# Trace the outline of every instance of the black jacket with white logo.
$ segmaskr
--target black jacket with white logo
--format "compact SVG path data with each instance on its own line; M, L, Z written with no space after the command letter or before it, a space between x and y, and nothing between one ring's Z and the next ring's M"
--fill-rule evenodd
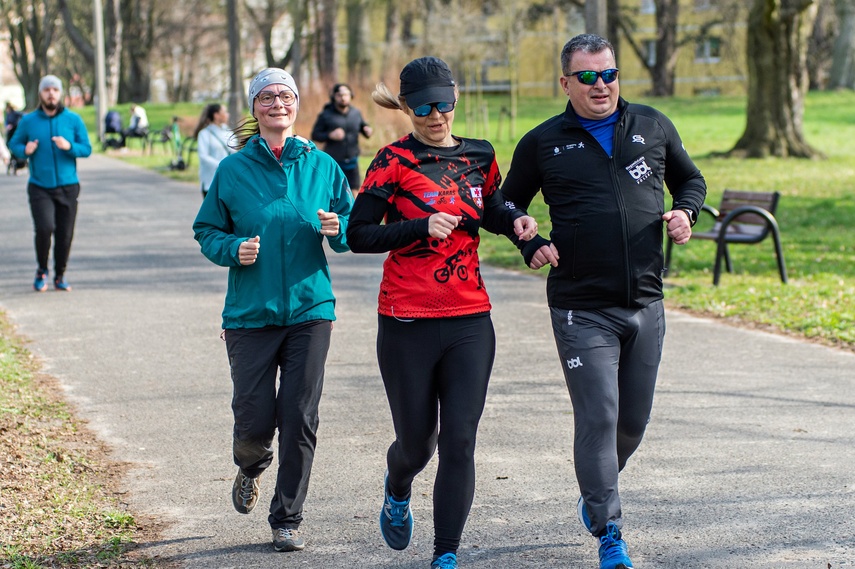
M558 266L550 269L547 288L549 306L566 309L586 309L612 307L641 307L662 298L663 243L664 225L662 218L666 185L672 197L671 209L690 209L697 215L707 194L704 178L687 153L673 124L666 116L651 107L628 103L621 98L618 104L619 119L615 126L613 156L609 157L593 135L583 128L569 102L564 114L553 117L527 133L519 142L502 189L505 199L525 209L541 190L552 221L551 239L560 254ZM524 253L534 254L521 243Z

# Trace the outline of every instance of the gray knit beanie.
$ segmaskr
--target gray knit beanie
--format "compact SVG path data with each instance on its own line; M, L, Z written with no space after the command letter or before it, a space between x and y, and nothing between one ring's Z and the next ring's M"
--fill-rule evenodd
M39 83L38 90L40 92L47 88L53 87L59 89L60 92L62 92L63 88L61 80L57 76L53 75L47 75L42 77Z
M254 117L254 102L255 98L267 85L280 84L284 85L293 91L299 102L299 95L296 83L291 75L283 69L275 68L266 68L258 73L252 80L249 85L248 96L248 103L250 112Z

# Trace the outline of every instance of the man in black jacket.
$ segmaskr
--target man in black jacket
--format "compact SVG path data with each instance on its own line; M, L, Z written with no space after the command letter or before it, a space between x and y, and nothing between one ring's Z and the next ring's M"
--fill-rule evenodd
M688 155L672 122L654 108L628 103L620 97L613 45L600 36L584 34L572 38L562 49L560 83L569 100L565 112L532 129L519 142L502 189L505 199L525 209L541 190L553 225L549 240L540 237L519 244L526 262L533 270L551 264L546 290L555 338L574 410L574 462L581 495L576 510L583 524L599 541L600 569L631 569L632 565L621 532L623 522L617 479L631 454L638 448L649 420L665 331L662 284L663 260L663 229L676 244L686 244L706 194L706 182ZM673 198L671 209L665 211L665 186Z
M340 83L333 86L330 95L330 102L326 104L316 120L311 136L314 141L324 143L323 150L331 155L345 173L352 191L356 192L360 189L361 181L361 174L358 167L359 145L359 135L369 138L372 133L372 129L365 121L360 111L352 105L353 92L347 84Z

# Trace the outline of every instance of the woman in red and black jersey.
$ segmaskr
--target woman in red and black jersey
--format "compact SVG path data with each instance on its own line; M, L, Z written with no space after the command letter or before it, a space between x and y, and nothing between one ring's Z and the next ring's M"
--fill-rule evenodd
M448 65L433 56L412 60L402 71L400 95L394 96L383 83L371 95L378 105L407 113L414 131L380 150L370 165L351 214L346 236L351 250L357 253L390 252L385 262L378 303L379 320L377 346L379 365L392 415L396 438L388 449L384 504L380 516L381 535L391 548L401 550L409 544L414 527L410 503L411 487L414 477L424 469L439 446L439 463L434 488L434 551L432 567L447 569L457 568L456 553L474 495L474 451L477 427L482 413L495 351L495 337L490 314L491 305L481 277L478 250L480 228L518 240L530 240L537 232L536 222L522 210L506 206L499 190L501 178L492 146L487 141L455 137L451 132L458 92Z

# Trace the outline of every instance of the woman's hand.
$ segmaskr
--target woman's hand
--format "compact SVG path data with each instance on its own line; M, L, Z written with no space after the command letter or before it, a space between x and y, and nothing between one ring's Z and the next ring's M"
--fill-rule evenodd
M437 212L429 217L429 235L436 238L443 239L447 238L451 233L453 229L457 227L463 217L459 216L454 216L450 214L442 212Z
M240 264L243 266L254 264L257 258L260 248L260 236L256 236L241 243L239 247L238 255Z
M327 212L319 208L317 215L321 225L320 234L327 236L335 236L339 234L340 230L340 223L338 215L333 212Z
M518 238L525 241L531 240L538 232L538 226L535 219L530 216L523 216L514 220L514 231Z

